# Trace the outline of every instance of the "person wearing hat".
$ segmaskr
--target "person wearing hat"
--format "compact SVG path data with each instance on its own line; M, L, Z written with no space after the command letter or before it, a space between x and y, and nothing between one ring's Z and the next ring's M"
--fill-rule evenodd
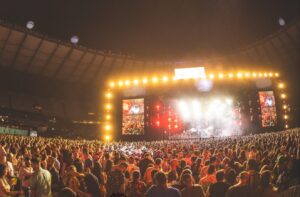
M35 157L31 159L32 165L32 167L34 172L30 179L30 183L31 195L33 197L52 197L51 188L51 175L49 171L44 169L42 169L41 164L40 158L39 157Z

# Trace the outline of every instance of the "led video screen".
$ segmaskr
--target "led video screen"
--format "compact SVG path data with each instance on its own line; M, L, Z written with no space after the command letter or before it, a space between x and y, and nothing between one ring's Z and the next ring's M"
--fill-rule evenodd
M269 127L276 126L277 122L277 116L276 109L274 92L272 91L260 91L259 93L259 97L261 108L262 122L262 127Z
M144 133L144 100L143 98L140 98L136 99L129 99L123 100L122 105L122 134L125 135L143 135Z

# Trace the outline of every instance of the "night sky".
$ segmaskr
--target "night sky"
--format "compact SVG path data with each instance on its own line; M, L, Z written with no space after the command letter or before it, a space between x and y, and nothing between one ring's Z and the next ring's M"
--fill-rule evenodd
M193 56L198 58L224 54L257 41L283 28L279 23L279 17L284 19L286 26L300 19L300 0L64 0L6 0L2 0L0 8L0 19L10 23L25 27L28 20L36 22L33 30L52 38L68 42L73 35L77 35L80 39L79 44L93 49L133 55L140 58L151 59L183 59L187 56ZM296 117L300 115L299 111L300 107L299 96L300 90L299 86L300 82L299 72L292 72L289 80L290 90L294 96L292 100L294 108L298 108ZM297 71L300 65L296 65L292 68L283 68L287 70Z

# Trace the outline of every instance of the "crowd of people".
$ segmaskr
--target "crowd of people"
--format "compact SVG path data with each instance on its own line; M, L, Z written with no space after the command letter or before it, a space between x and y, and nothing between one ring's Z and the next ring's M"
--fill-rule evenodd
M216 138L185 140L175 140L148 142L116 142L106 143L98 141L74 140L55 138L48 138L0 135L0 197L24 196L37 197L106 197L117 196L140 197L224 197L247 197L300 196L299 187L300 168L299 164L300 154L300 129L293 129L285 131L252 135Z

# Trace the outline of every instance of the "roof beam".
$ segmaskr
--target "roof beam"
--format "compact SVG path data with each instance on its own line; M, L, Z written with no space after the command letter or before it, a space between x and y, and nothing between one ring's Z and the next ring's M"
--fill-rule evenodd
M45 39L40 39L40 41L34 52L29 61L27 64L26 69L25 67L25 72L27 72L32 65L32 63L38 52L41 47L44 40Z
M4 50L11 35L12 31L12 29L9 29L8 35L7 36L1 49L0 59L2 59L3 53Z
M55 48L53 49L51 53L48 57L48 58L42 68L39 74L42 74L49 63L56 52L59 47L59 44L57 43Z
M17 49L13 58L13 60L10 65L10 69L14 69L13 68L15 65L16 60L18 56L25 41L28 35L29 34L26 34L24 33L23 37L20 43L19 44L18 48Z
M80 58L76 64L73 68L69 75L68 74L67 80L72 77L75 72L79 66L82 62L83 58L84 58L88 51L87 47L86 49L82 54Z
M94 76L92 80L91 79L91 83L92 83L96 82L97 78L97 77L102 69L103 64L105 61L106 57L104 54L103 60L102 58L101 62L97 68Z
M90 68L92 64L93 64L96 59L97 55L97 53L94 53L94 55L91 60L86 67L82 73L79 78L79 81L83 81L83 78L84 76Z
M71 47L63 59L63 60L59 65L54 73L52 77L55 77L60 71L65 63L72 53L74 49L75 48Z

